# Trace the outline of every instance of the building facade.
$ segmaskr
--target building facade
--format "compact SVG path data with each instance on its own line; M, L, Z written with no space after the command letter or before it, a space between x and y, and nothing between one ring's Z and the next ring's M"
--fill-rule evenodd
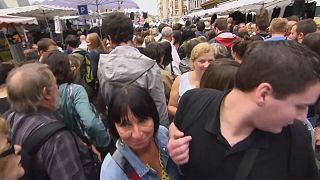
M170 2L169 9L170 7L170 14L171 12L170 17L171 17L175 19L180 18L184 15L183 8L183 6L184 0L172 0L168 1Z
M233 1L231 0L158 0L158 5L159 15L160 19L162 19L169 22L177 22L179 18L183 17L183 16L196 11L203 9L208 9L216 7L219 3L224 3L228 1Z
M178 19L181 18L185 13L186 15L186 9L184 6L184 2L187 0L158 0L158 3L159 17L165 21L171 22L175 22L177 18Z
M170 16L169 1L170 0L158 0L158 7L159 13L158 11L159 18L165 20L169 18Z
M202 4L208 1L209 0L189 0L188 4L189 10L188 8L188 13L190 13L198 10L201 9L201 4Z

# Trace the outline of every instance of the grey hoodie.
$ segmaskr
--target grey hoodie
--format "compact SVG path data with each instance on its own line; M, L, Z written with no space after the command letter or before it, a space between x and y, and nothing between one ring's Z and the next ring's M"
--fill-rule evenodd
M111 54L101 54L98 66L98 70L97 74L99 81L102 95L106 104L110 102L111 95L114 89L117 84L126 85L130 84L134 84L147 89L154 100L158 110L160 119L160 124L168 127L168 115L163 83L159 67L158 66L155 61L149 58L142 54L135 48L131 46L118 46L109 53Z

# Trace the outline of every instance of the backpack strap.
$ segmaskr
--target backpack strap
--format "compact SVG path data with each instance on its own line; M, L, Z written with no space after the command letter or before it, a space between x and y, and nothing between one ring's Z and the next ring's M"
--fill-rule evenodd
M73 52L70 54L74 54L77 53L85 57L87 53L87 51L83 50L77 50Z
M175 75L172 63L172 60L170 63L171 73L171 74L174 78Z
M39 175L34 167L32 167L32 163L33 163L36 156L36 154L45 142L53 135L59 131L66 128L64 124L60 122L56 121L48 124L46 124L41 127L28 136L22 145L22 156L21 163L25 170L25 174L24 175L21 179L34 179L36 178L47 179L49 178L48 174L43 174Z
M248 176L252 168L256 158L259 152L259 149L248 149L245 153L240 163L236 174L235 179L247 179Z
M81 122L80 117L76 109L75 108L75 99L73 89L73 83L69 84L68 83L66 89L67 93L67 98L71 106L72 107L68 107L71 112L72 116L73 116L73 120L76 125L78 129L79 130L74 132L80 137L80 139L88 145L91 145L92 143L90 140L89 136L86 131L86 129L83 123Z
M8 116L7 114L6 118L9 125L9 134L8 138L12 143L16 143L13 140L15 139L16 133L13 132L17 132L19 128L20 129L23 125L23 120L30 116L28 115L26 115L21 117L16 125L14 125L14 121L16 114L16 112L15 112L11 111L13 112L8 112Z
M134 169L124 156L123 156L119 150L116 150L112 155L112 157L113 159L126 175L129 178L127 179L132 179L129 177L135 176L136 178L137 174Z
M63 123L59 122L52 122L41 127L34 132L30 135L27 138L21 147L25 150L31 155L37 153L41 146L53 135L59 131L63 129L66 129L66 127Z

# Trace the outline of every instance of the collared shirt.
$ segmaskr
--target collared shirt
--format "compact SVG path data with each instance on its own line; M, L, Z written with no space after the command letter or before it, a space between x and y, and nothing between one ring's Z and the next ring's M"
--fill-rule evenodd
M310 134L305 126L300 122L296 122L292 125L283 128L282 132L278 134L263 131L256 129L245 139L235 144L230 144L221 133L220 126L220 106L227 92L223 92L211 89L194 89L185 93L180 100L174 123L186 135L191 135L192 139L189 146L189 162L180 167L182 172L187 179L234 179L240 163L245 153L250 149L258 149L259 153L255 160L251 170L248 175L248 179L286 179L290 178L301 179L314 179L318 178L313 151L311 144Z
M273 36L269 38L264 40L265 41L277 41L286 40L288 39L284 36Z
M72 179L85 179L84 172L81 162L79 156L80 158L75 140L73 136L70 132L63 130L52 135L41 147L36 155L33 168L36 168L37 175L42 179L47 176L51 179L67 180ZM56 113L46 108L39 107L36 113L28 114L16 113L13 118L13 124L11 129L12 133L12 143L22 145L29 135L37 129L48 123L61 120L56 114ZM23 122L20 123L21 119Z
M157 172L140 161L138 157L134 153L127 145L122 143L118 140L116 144L117 149L127 160L142 180L155 180L159 179L157 176ZM155 139L156 144L159 150L162 161L167 173L171 179L178 179L178 170L176 165L172 161L169 157L166 147L168 140L168 131L165 127L160 125ZM128 180L128 178L126 175L113 159L110 153L105 157L101 170L100 179L105 180L115 179ZM154 157L157 158L159 157Z

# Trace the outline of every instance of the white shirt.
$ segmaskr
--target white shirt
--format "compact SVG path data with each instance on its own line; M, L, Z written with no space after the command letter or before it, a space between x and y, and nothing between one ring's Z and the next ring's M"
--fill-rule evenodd
M166 41L170 43L171 45L172 53L172 57L173 61L174 61L179 65L181 61L181 60L175 47L172 43L165 39L161 39L163 40L160 42L165 42Z

